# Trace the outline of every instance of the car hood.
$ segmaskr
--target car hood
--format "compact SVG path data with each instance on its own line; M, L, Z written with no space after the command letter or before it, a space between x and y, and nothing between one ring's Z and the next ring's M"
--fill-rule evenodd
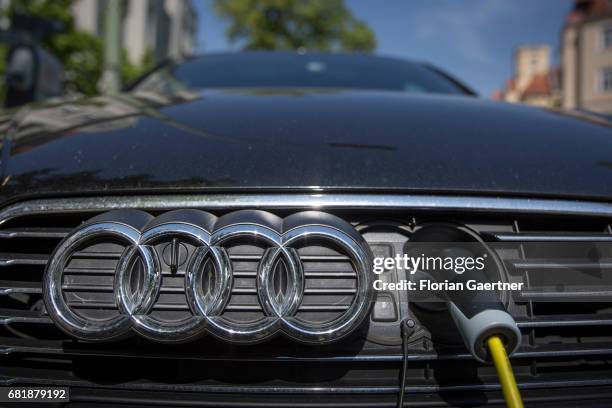
M0 121L5 128L0 199L11 200L26 196L171 191L327 189L331 190L412 192L612 198L612 123L600 118L487 101L473 97L365 91L282 89L234 89L230 90L183 91L171 96L148 93L125 94L36 106Z

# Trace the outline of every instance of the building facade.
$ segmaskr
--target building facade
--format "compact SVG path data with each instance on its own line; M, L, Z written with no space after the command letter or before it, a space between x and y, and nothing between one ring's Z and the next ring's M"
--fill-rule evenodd
M563 97L562 106L568 109L581 109L601 113L612 114L612 0L576 0L572 11L568 15L562 32L561 51Z
M494 99L503 100L514 103L523 103L532 105L554 107L559 105L559 91L558 70L552 67L550 46L543 44L536 45L525 45L520 47L515 51L513 60L514 70L514 76L508 80L503 90L497 91L494 95Z
M190 0L124 0L122 4L122 13L121 32L122 44L126 51L131 62L135 64L140 64L149 51L156 62L168 57L179 57L193 53L195 49L196 24L197 19L194 7ZM81 29L102 37L104 32L104 12L106 4L105 0L77 0L73 6L75 24Z

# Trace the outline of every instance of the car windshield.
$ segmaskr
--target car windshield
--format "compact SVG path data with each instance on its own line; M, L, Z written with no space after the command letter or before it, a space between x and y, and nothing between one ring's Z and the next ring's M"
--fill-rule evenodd
M140 81L133 89L139 91L175 92L184 89L219 88L259 88L263 87L302 88L338 88L457 94L470 93L465 87L434 69L420 64L396 59L363 55L266 52L207 55L189 59L180 63L165 65Z

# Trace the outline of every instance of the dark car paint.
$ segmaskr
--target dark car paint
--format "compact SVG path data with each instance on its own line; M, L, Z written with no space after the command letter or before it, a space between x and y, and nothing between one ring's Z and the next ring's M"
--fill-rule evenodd
M373 91L282 89L227 89L186 92L171 97L151 94L127 94L32 108L19 122L17 130L7 135L1 182L0 202L41 195L59 196L112 193L230 190L322 189L368 191L434 192L534 196L557 196L609 200L612 196L612 126L607 120L483 100L472 97Z

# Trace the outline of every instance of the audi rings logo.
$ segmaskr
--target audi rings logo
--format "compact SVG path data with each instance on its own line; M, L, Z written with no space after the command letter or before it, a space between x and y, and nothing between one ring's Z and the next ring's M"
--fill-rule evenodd
M44 280L44 296L47 312L58 326L72 336L89 341L109 341L136 333L153 340L163 342L187 341L208 333L220 338L237 342L254 342L282 333L301 342L316 343L336 340L354 331L368 314L371 301L371 253L366 243L351 225L330 214L312 211L297 213L282 219L268 212L249 210L234 212L218 217L200 210L174 210L155 217L145 212L131 209L112 211L95 217L76 229L58 245L47 267ZM305 291L305 274L298 250L309 245L333 248L350 261L356 283L351 302L339 315L328 321L309 320L297 316ZM112 276L112 315L101 317L81 313L67 298L66 278L69 261L85 247L108 242L121 244L122 250ZM227 250L234 242L258 242L264 250L258 258L254 292L263 315L253 321L238 321L224 315L234 289L235 271ZM153 310L163 292L163 281L169 272L162 273L163 265L169 265L174 273L179 264L183 266L182 289L188 309L187 317L176 320L161 319ZM283 286L279 288L277 276L280 267L283 273Z

